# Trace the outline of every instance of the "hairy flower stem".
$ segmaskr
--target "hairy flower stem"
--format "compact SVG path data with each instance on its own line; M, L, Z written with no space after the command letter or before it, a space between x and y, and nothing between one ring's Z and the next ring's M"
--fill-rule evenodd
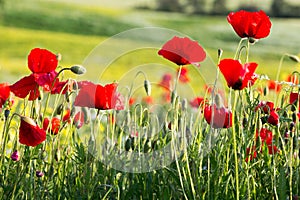
M241 38L241 39L238 45L234 58L236 61L238 54L239 56L240 48L241 46L243 41L249 38Z
M235 111L237 104L237 100L238 96L236 92L235 94L232 114L232 122L233 126L232 128L233 146L234 153L235 167L235 176L236 194L236 200L239 200L239 168L238 164L237 147L236 134L235 121L236 109Z

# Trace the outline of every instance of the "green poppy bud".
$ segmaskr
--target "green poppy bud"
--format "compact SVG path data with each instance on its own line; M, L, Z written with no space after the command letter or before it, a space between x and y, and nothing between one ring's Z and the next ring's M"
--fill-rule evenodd
M151 94L151 85L150 81L146 80L144 82L144 87L147 95L150 96Z
M87 72L86 71L86 70L83 66L79 65L75 65L70 68L70 69L74 74L81 75Z

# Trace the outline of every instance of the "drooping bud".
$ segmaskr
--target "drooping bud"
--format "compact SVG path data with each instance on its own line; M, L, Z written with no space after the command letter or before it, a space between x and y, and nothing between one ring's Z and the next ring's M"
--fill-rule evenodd
M187 109L187 103L188 105L187 100L185 97L182 101L182 105L181 106L183 111L186 111Z
M145 80L144 83L144 87L147 95L150 96L151 94L151 84L149 80Z
M61 104L57 107L56 112L56 114L59 115L61 114L64 108L63 109L63 104Z
M288 55L288 56L291 60L295 62L300 63L300 58L298 56L294 55L290 55L292 54Z
M81 75L87 72L86 71L86 70L83 66L79 65L75 65L70 68L70 69L74 74Z
M215 97L215 103L217 107L217 108L221 108L224 107L222 97L221 98L220 94L216 94Z
M11 159L14 161L19 161L19 153L16 149L11 155Z
M9 109L5 109L4 113L5 119L6 121L8 117L9 117L10 111Z

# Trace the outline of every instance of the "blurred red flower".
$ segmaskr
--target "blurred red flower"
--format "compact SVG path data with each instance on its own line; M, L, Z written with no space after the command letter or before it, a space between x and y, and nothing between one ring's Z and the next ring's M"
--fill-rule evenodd
M289 103L292 104L297 104L295 103L299 102L300 94L298 93L292 93L294 92L290 93L290 98Z
M281 84L280 86L276 81L272 80L269 80L268 83L268 89L270 90L274 90L276 92L280 92L281 88Z
M190 81L190 78L188 76L188 69L186 67L182 67L180 73L179 77L179 81L183 83L186 83ZM177 75L178 77L179 70L178 68L177 71Z
M50 129L51 131L50 130L51 134L57 135L59 131L60 127L60 119L56 117L53 117L51 121L51 125L50 122L49 118L45 118L43 122L43 128L46 132L49 127L49 131ZM50 124L50 128L49 126Z
M228 16L227 17L228 22L229 22L239 37L243 38L245 37L259 39L267 37L269 35L272 24L269 18L264 11L261 10L257 12L250 12L243 10L241 10L237 12L230 12Z
M74 104L76 106L94 108L101 110L105 110L112 109L120 110L124 109L124 100L120 93L116 92L117 87L117 83L108 84L104 86L90 82L85 82L81 84L80 85L81 89L80 89L79 93L76 98Z
M212 105L206 105L204 109L204 117L208 124L209 124L214 128L230 128L232 125L232 114L229 110L224 107L220 107L219 109L216 105L210 106Z
M0 110L4 104L9 97L10 95L10 88L8 83L1 83L0 86Z
M196 97L190 101L190 105L194 108L199 108L199 107L204 105L205 102L208 102L202 97Z
M142 102L143 102L148 105L150 105L154 103L154 101L152 97L151 96L147 96L142 98Z
M34 121L34 120L28 117L22 116L21 117L21 121L19 129L19 142L27 146L36 146L46 140L46 134L45 130L41 129Z
M129 106L132 106L135 102L136 101L135 98L131 97L130 99L129 97Z
M228 87L230 87L235 90L241 90L248 86L252 86L255 82L257 79L257 75L254 73L257 67L257 63L251 63L241 64L239 60L228 59L224 59L220 61L219 65L218 65L227 82Z
M78 129L82 127L84 123L85 119L84 121L85 118L83 117L85 117L84 112L80 111L75 115L74 120L74 122L73 122L76 128Z
M206 54L203 48L199 45L197 41L193 41L186 37L182 38L175 36L170 40L169 41L168 40L158 52L158 54L171 61L178 65L184 65L196 63L200 62L204 60L206 56Z
M287 82L290 82L294 84L299 84L299 80L297 76L298 75L293 74L292 74L288 75L288 77L286 79Z
M161 81L160 80L159 86L160 86L167 90L167 91L171 90L172 75L169 73L165 73L167 74L164 74Z

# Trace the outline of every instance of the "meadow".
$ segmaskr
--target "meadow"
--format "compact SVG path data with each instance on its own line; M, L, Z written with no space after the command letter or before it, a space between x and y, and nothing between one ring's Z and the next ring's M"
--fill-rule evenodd
M67 1L12 0L8 1L1 13L0 26L0 83L7 82L10 86L0 84L1 123L0 154L0 199L294 199L298 199L300 195L299 147L299 72L299 19L271 19L272 25L270 35L253 44L238 37L224 16L202 16L160 12L149 10L138 10L131 7L103 7L92 4L72 4ZM182 37L186 36L197 41L206 53L206 57L199 59L200 67L176 60L158 53L174 35ZM242 63L258 63L257 71L245 70L250 74L235 84L227 82L237 71L233 70L229 73L231 65L224 67L221 63L226 58L240 58ZM48 57L42 59L33 56L46 53ZM10 89L8 97L4 98L6 91ZM45 61L50 66L42 65Z

